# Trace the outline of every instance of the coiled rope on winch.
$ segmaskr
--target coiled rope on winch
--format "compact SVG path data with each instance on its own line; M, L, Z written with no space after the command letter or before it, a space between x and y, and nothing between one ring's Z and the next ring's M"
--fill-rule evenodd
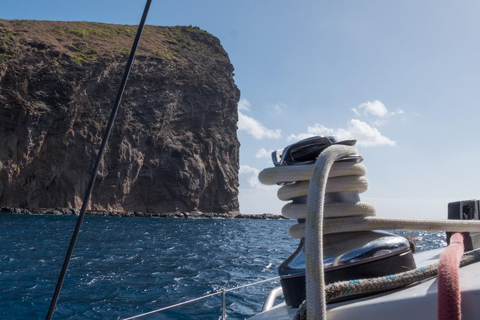
M331 145L320 154L313 165L280 166L263 170L259 175L259 179L262 183L271 185L282 183L289 183L279 188L278 195L281 200L289 200L308 195L307 204L288 203L282 210L282 214L289 218L306 219L304 223L300 223L291 227L289 231L290 235L295 238L305 237L305 255L306 273L307 315L308 319L326 319L326 303L323 258L323 234L384 229L393 230L418 230L464 232L480 232L480 221L450 220L428 220L381 218L375 217L375 208L367 203L346 201L325 203L325 194L337 192L353 192L362 193L368 189L368 181L364 176L366 172L365 166L359 163L349 161L341 162L336 161L348 156L357 154L356 147L341 145Z

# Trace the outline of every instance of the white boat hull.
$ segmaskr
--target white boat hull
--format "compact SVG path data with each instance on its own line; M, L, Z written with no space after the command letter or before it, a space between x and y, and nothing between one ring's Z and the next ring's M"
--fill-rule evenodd
M433 278L409 287L359 299L343 302L327 304L327 320L364 319L377 319L400 320L411 319L436 320L438 316L437 289L437 279ZM460 277L462 316L462 320L480 319L480 263L475 263L461 268L459 273ZM272 319L281 320L292 319L296 312L296 308L290 308L283 303L251 318L257 320ZM444 248L414 254L417 267L426 266L438 262L439 256Z

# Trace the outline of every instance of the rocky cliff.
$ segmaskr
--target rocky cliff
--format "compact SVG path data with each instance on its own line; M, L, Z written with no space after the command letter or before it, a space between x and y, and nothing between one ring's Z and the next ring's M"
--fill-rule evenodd
M92 196L90 210L161 212L205 212L238 213L238 179L239 143L236 135L238 90L233 81L233 68L218 39L196 27L163 27L147 26L143 34L137 55ZM83 197L96 154L121 78L136 30L135 26L114 25L80 22L14 21L0 20L0 206L36 208L58 207L79 208Z

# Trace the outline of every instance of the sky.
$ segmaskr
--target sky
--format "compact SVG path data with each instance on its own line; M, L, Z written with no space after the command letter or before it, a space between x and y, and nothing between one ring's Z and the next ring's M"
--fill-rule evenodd
M258 172L271 166L270 153L310 135L335 135L340 139L357 139L358 152L364 157L370 183L369 190L361 195L361 200L375 205L379 217L434 218L447 218L447 202L480 198L480 173L476 165L480 163L480 21L480 1L424 1L410 0L396 1L240 0L153 0L146 24L165 26L180 25L198 26L219 38L235 69L235 81L240 91L238 135L241 144L240 153L239 196L241 213L280 213L284 203L276 198L277 186L262 186L257 179ZM138 0L1 0L0 18L75 21L89 21L124 24L138 24L145 2Z

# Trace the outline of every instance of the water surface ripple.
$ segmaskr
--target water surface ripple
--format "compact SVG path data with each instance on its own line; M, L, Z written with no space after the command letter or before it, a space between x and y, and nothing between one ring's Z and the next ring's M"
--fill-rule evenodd
M297 242L289 237L287 230L295 221L274 220L216 219L178 219L95 217L87 216L84 221L53 319L118 319L131 316L234 287L277 276L278 265L296 249ZM44 319L51 299L76 220L71 216L22 215L0 214L0 319ZM229 319L245 319L260 311L267 293L279 283L267 283L227 293L227 315ZM221 295L149 316L142 319L218 319L221 315ZM421 250L445 245L443 233L415 233L416 238L421 238Z

